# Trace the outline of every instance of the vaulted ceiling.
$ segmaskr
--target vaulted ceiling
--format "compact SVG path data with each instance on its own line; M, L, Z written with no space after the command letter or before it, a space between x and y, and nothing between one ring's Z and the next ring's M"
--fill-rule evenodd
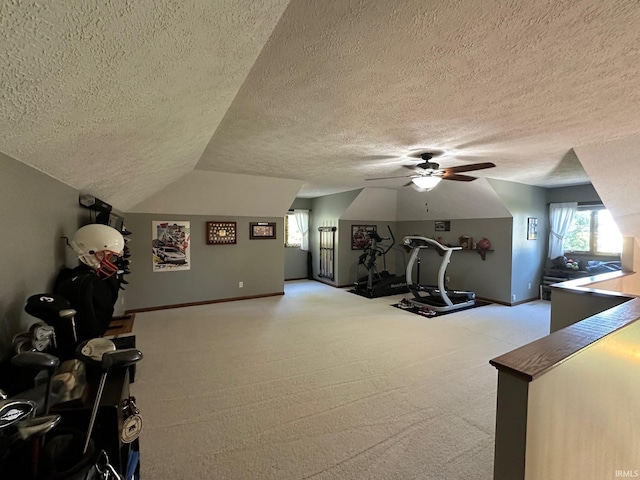
M401 166L419 163L414 154L434 150L442 167L481 161L493 161L497 166L474 175L548 187L589 183L580 152L590 159L589 175L599 175L592 162L623 164L636 173L635 156L624 143L640 134L640 7L636 0L609 2L598 0L517 1L499 0L428 1L253 0L105 2L94 0L82 2L1 2L0 9L0 151L84 192L89 192L127 212L182 178L181 188L204 196L214 187L205 181L226 173L286 179L299 196L311 197L364 187L401 188L407 179L364 180L407 173Z

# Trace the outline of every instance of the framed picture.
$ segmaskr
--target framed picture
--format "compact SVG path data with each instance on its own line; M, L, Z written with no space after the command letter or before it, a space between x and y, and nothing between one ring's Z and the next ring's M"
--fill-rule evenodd
M536 240L537 238L537 218L531 217L528 218L527 236L527 240Z
M109 212L108 226L109 226L119 231L122 231L124 222L124 218L112 212Z
M190 221L152 221L152 234L151 243L153 272L167 272L185 270L190 270Z
M351 225L352 235L351 250L362 250L369 246L371 242L371 240L368 234L373 231L377 231L377 225Z
M250 222L250 239L276 239L276 223L266 222Z
M435 231L450 231L450 221L435 221Z
M208 245L236 244L237 234L236 222L221 222L213 221L211 222L207 222L206 232L207 236L206 240Z

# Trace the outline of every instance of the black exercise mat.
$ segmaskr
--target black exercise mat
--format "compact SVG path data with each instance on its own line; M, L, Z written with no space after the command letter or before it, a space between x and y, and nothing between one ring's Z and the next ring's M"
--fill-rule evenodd
M441 316L458 312L492 304L486 301L476 299L474 305L461 308L454 310L443 312L439 312L431 311L436 313L434 314L426 315L421 313L421 307L416 306L409 308L401 308L398 303L392 304L390 305L404 311L422 316L426 318L431 318ZM426 304L425 307L429 307Z
M374 298L369 296L366 290L363 290L352 289L348 290L348 293L352 293L360 296L369 299Z

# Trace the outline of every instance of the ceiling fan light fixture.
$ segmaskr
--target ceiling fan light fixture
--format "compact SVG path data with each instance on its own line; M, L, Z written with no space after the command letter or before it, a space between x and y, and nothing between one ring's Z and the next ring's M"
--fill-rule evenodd
M423 176L417 177L412 179L413 187L417 190L423 192L429 191L436 187L442 178L438 176Z

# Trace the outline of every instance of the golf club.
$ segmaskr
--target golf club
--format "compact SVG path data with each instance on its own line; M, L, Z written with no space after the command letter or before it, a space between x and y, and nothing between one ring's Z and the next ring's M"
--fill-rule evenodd
M12 399L6 399L4 400L0 400L0 430L16 423L34 414L36 407L36 403L30 400Z
M75 320L76 310L74 309L64 309L59 311L59 317L62 319L68 319L70 322L74 343L77 343L78 340Z
M18 437L22 440L27 440L29 439L43 436L47 433L59 423L61 419L61 415L46 415L48 416L34 417L25 419L20 421L16 424Z
M52 378L55 370L59 365L60 362L58 357L42 352L36 352L30 351L16 354L11 360L14 365L21 367L39 370L46 370L48 375L44 405L44 414L47 415L49 411L49 405L51 390Z
M138 350L133 348L118 350L112 350L110 345L105 342L105 339L92 339L80 344L76 351L77 357L88 364L100 367L102 372L91 415L84 445L83 454L87 451L90 441L95 420L105 384L109 371L113 368L123 368L131 365L142 359L142 353ZM101 361L98 362L96 359L100 351L105 351L101 355Z

